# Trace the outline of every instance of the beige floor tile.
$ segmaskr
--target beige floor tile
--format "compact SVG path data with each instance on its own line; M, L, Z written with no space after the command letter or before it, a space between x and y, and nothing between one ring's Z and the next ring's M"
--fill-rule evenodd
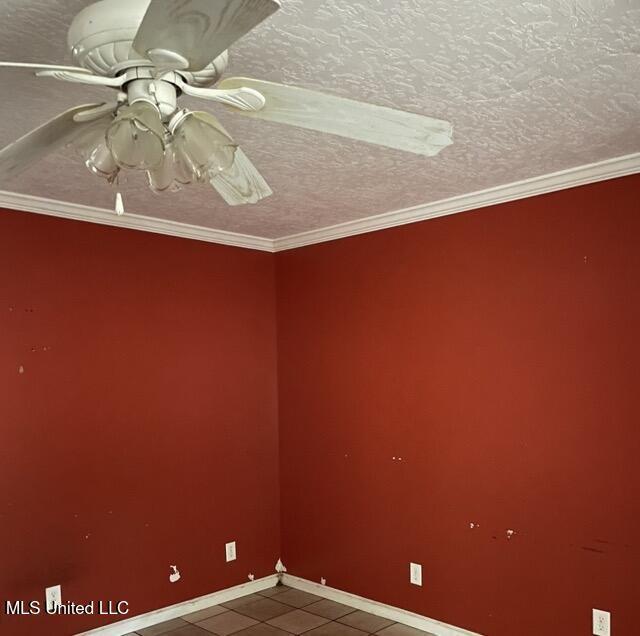
M250 594L221 604L221 606L230 609L234 609L243 605L257 601L263 598L260 594Z
M176 619L168 621L146 628L137 630L136 634L140 636L158 636L163 635L173 630L189 625L189 623L181 619Z
M300 634L320 626L328 621L328 619L300 610L295 610L288 613L267 621L267 623L292 634Z
M359 610L346 615L338 619L338 622L348 625L369 633L373 633L393 624L395 622L363 611Z
M354 628L344 624L333 621L305 633L305 636L366 636L366 632Z
M210 633L192 624L187 624L186 626L178 628L177 630L173 630L167 633L166 636L209 636Z
M195 625L220 636L227 636L234 633L256 624L256 620L233 611L228 611L200 621Z
M289 586L283 585L276 586L270 587L258 593L263 596L270 597L292 589Z
M299 608L317 601L322 600L319 596L296 589L291 589L277 595L277 601L283 603Z
M405 625L398 623L392 625L376 632L377 635L392 636L434 636L432 633L421 630Z
M284 631L266 623L258 623L258 624L235 633L234 636L291 636L290 634Z
M313 603L304 607L304 610L326 618L333 620L355 611L355 608L350 607L333 601L328 599L323 599Z
M274 598L261 597L259 600L241 606L236 608L235 611L262 622L266 621L291 611L291 606L281 603L276 600L278 596Z
M205 619L222 613L229 610L228 609L219 605L215 605L208 608L187 614L181 617L184 620L191 623L195 623Z

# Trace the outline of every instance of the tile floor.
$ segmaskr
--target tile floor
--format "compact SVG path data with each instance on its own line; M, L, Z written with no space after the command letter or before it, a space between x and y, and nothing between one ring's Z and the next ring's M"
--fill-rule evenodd
M164 623L140 630L127 636L248 636L297 636L303 633L307 636L365 636L370 633L379 636L434 636L429 633L406 626L309 593L282 585L242 597L221 605L217 605Z

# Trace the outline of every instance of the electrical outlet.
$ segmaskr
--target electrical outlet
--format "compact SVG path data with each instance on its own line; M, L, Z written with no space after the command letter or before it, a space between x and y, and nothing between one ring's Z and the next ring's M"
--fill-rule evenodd
M414 563L410 563L410 583L415 585L422 586L422 565Z
M61 593L61 587L62 586L59 585L46 588L45 593L46 605L46 609L52 611L58 607L62 604Z
M236 542L234 541L225 544L226 560L228 562L236 560L237 556L236 555Z
M611 636L611 621L610 612L602 610L593 609L593 632L594 636Z

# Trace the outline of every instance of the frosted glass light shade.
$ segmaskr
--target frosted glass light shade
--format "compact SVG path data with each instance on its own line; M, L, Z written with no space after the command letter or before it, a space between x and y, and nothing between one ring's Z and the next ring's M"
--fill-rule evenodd
M158 167L148 171L147 173L150 189L156 193L161 193L166 191L173 192L180 190L180 183L187 183L180 181L180 175L176 173L174 161L172 144L168 143L165 147L165 153L162 163Z
M102 121L90 127L77 139L73 142L73 146L84 160L85 164L91 172L105 179L111 183L115 180L120 170L106 144L105 132L108 124Z
M224 132L215 117L205 112L187 112L173 130L173 140L174 160L178 171L190 176L192 181L208 182L213 175L228 169L233 165L237 146L231 137Z
M84 163L92 173L104 178L111 183L115 180L120 170L105 142L101 142L94 150Z
M164 157L164 130L158 109L149 103L142 100L131 105L121 107L115 119L106 131L106 143L116 162L122 168L149 170L160 166Z
M183 162L178 161L177 156L176 158L175 144L171 143L170 146L170 152L174 175L175 179L178 184L187 185L194 182L194 175L185 166Z

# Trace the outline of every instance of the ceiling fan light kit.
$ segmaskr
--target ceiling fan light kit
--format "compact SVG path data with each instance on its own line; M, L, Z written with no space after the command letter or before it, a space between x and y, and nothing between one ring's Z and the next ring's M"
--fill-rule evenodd
M102 0L83 9L72 21L68 34L68 44L75 66L0 62L0 70L10 68L61 81L102 86L118 90L116 100L73 108L0 150L0 180L14 176L55 149L72 143L92 173L114 183L122 169L146 171L150 189L157 193L175 191L189 183L209 183L229 205L255 203L272 193L263 177L213 115L180 108L178 102L182 94L222 104L240 114L381 145L430 157L452 143L452 125L446 121L289 86L245 78L221 79L228 62L227 48L279 9L280 0Z

